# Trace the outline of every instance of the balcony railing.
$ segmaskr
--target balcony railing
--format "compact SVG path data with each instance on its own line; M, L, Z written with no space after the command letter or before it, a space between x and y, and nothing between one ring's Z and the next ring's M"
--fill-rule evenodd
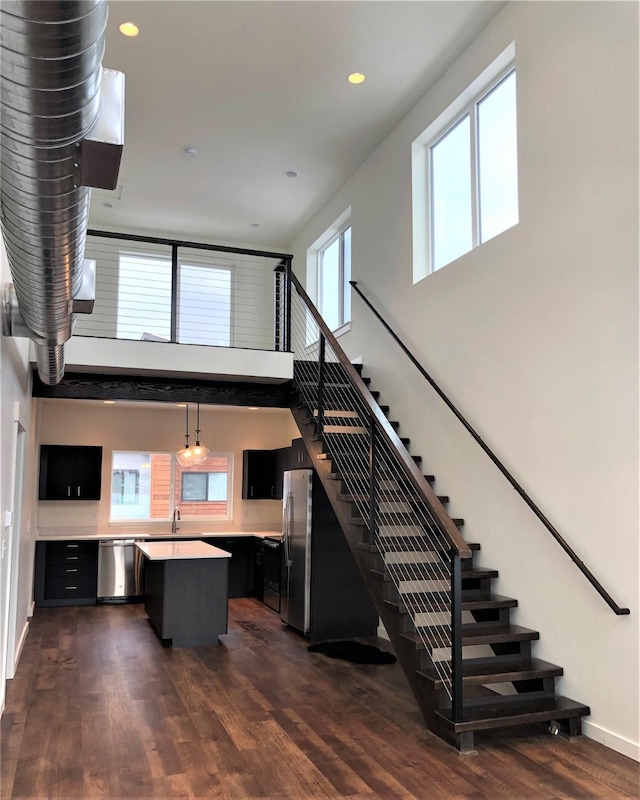
M283 320L277 320L284 308L278 296L282 281L273 271L279 264L291 265L291 255L183 241L89 230L85 256L96 260L96 299L92 315L77 315L74 335L106 338L168 342L263 350L287 350Z

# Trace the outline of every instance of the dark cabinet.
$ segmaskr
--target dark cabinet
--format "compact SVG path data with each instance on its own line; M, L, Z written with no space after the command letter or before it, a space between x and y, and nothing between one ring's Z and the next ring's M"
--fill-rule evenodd
M284 472L290 469L291 447L286 447L274 450L275 458L276 482L276 499L283 499L283 476Z
M215 546L230 553L228 577L228 587L229 597L240 597L255 596L255 545L253 536L209 539L208 541Z
M34 589L35 606L64 606L97 604L98 541L37 541L36 546Z
M277 499L276 482L276 459L274 450L244 450L243 455L243 476L242 499Z
M263 541L257 539L255 540L254 563L254 591L255 595L259 600L263 600L263 586L264 578L263 563L265 547Z
M290 450L290 464L289 469L302 469L313 468L313 462L301 437L292 441L292 444Z
M99 500L101 495L102 446L78 446L42 445L40 455L39 500Z
M280 608L281 549L281 543L272 539L255 539L255 552L254 575L255 596L275 611L279 612Z

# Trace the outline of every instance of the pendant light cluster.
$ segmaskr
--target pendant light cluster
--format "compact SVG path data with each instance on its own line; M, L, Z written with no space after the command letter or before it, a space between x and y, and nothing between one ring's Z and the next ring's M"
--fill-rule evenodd
M176 457L179 464L184 467L193 466L203 463L209 455L209 449L200 443L200 417L199 404L197 402L195 438L195 443L192 448L189 444L189 412L188 403L186 406L186 417L185 446L176 452Z

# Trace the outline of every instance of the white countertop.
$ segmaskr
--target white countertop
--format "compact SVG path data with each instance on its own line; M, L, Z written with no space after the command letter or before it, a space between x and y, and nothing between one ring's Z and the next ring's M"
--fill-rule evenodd
M188 541L146 542L137 542L136 546L149 560L171 560L194 559L231 558L231 554L226 551L204 542L186 540Z
M120 531L112 529L108 532L97 533L77 532L72 528L61 528L54 531L50 529L38 533L37 540L46 541L66 540L75 541L91 541L123 539L147 540L152 539L190 540L206 538L242 538L246 537L267 538L265 537L281 539L283 534L279 531L242 531L198 532L192 533L179 531L175 533L167 532L137 532L124 528Z

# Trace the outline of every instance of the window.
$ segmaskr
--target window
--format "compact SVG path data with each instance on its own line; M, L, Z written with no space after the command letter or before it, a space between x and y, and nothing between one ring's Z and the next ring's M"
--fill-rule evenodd
M350 283L351 277L351 225L344 227L334 234L320 246L317 252L317 302L319 310L329 328L334 331L351 320Z
M157 453L114 451L112 462L111 508L110 521L154 521L169 520L174 506L179 505L183 519L198 518L225 520L231 518L231 475L233 460L232 454L220 453L212 454L201 464L185 469L177 463L174 453Z
M182 481L181 502L217 502L226 500L227 486L227 477L226 473L211 473L207 472L197 473L185 473L182 474Z
M178 293L178 339L179 343L225 346L231 346L231 271L229 268L182 263L179 268Z
M414 282L449 263L516 224L518 220L517 136L516 103L516 72L513 66L515 51L512 44L414 143L412 153L413 168Z
M171 341L171 310L172 264L169 257L120 252L119 259L117 305L117 339L147 339L161 341ZM181 343L224 346L231 346L231 268L204 263L179 263L177 283L177 341Z
M119 258L117 302L117 339L141 339L144 334L150 335L160 340L169 341L171 334L171 260L163 257L120 252Z
M112 490L112 505L133 505L137 504L139 496L139 490L140 474L139 470L129 469L113 469Z

